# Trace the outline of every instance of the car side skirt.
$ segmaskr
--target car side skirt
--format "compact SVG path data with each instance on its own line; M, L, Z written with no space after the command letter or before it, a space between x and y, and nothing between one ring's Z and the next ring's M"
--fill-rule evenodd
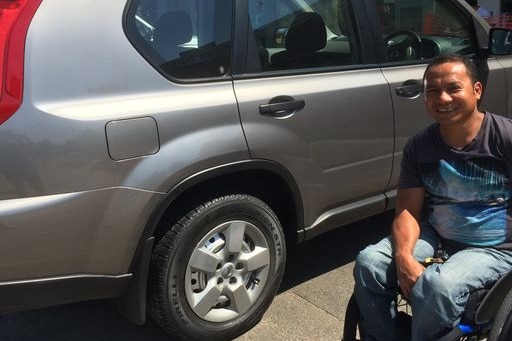
M393 192L389 192L385 194L380 194L352 203L331 209L323 214L310 226L305 229L305 240L309 240L319 235L329 231L365 218L382 213L394 207L394 199Z

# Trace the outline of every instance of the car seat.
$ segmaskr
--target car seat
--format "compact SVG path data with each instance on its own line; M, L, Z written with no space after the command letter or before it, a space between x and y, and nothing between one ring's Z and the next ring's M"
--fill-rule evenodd
M327 36L326 27L323 19L318 13L310 12L302 12L297 15L291 24L286 35L285 42L285 50L272 55L271 60L272 69L282 69L305 68L325 66L338 65L342 62L340 54L320 51L326 46L327 40Z

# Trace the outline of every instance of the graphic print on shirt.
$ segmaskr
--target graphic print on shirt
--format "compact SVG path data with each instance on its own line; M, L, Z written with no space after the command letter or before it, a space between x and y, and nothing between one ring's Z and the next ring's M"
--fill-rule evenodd
M478 158L471 160L450 161L442 160L436 164L425 164L421 166L422 179L428 194L429 203L432 209L429 220L432 225L444 238L475 246L492 246L501 244L506 241L508 201L511 197L507 168L505 162L487 158Z

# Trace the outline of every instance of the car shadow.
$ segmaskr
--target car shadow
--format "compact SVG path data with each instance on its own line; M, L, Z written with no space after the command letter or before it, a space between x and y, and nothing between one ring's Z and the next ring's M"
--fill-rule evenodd
M286 269L280 292L288 290L300 284L325 273L354 261L359 251L368 245L376 242L389 234L391 222L393 217L393 212L387 212L382 214L356 222L324 234L304 243L294 247L288 252Z
M141 326L133 324L124 319L117 311L114 304L109 300L98 300L71 304L55 307L23 312L4 314L0 315L0 341L23 341L27 340L50 341L103 341L133 341L137 340L170 341L177 340L167 334L148 318L147 322ZM358 252L365 246L378 240L389 232L389 227L392 217L390 213L386 213L348 225L342 228L327 233L303 244L294 247L288 254L286 273L279 292L283 292L309 280L353 261Z

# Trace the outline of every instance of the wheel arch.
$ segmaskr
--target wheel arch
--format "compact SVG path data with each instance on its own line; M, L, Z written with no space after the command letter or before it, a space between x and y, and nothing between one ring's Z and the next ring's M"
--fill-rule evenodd
M285 232L287 240L291 241L299 235L303 227L303 216L302 201L297 184L290 173L284 168L275 162L264 160L250 160L223 165L191 176L185 179L172 188L154 212L145 229L143 237L154 236L157 242L165 232L167 227L175 222L182 216L203 202L222 195L240 193L253 195L267 203L275 212L279 218Z
M140 325L145 322L146 290L149 265L152 249L166 232L168 227L175 223L184 215L202 203L222 195L240 193L247 194L257 197L271 207L281 222L288 246L303 241L304 231L302 199L297 185L291 174L283 167L277 163L266 160L247 160L220 166L192 175L180 182L168 191L166 196L154 210L141 236L129 270L133 275L132 281L123 296L118 299L117 306L121 313L129 320Z

